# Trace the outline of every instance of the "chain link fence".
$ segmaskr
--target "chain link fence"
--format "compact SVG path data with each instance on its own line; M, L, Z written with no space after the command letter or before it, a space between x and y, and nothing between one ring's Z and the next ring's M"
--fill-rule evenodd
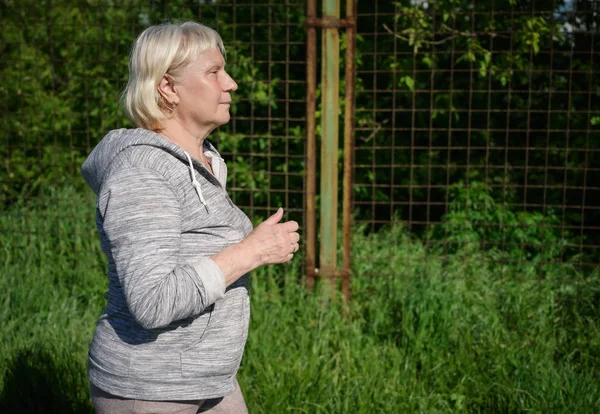
M32 225L30 215L45 215L47 228L61 229L60 223L72 220L84 206L72 204L66 209L57 207L59 198L71 196L60 189L67 187L88 195L84 203L94 206L93 196L79 176L79 168L88 153L109 130L131 126L120 105L120 95L127 82L127 64L129 49L136 36L149 25L172 21L194 20L216 29L225 41L227 52L227 68L240 87L233 97L232 122L213 132L210 139L230 164L228 190L234 202L256 222L265 218L281 206L286 210L286 218L302 222L305 103L305 6L302 2L246 1L85 1L77 2L63 1L37 2L25 0L0 2L2 71L5 82L0 88L2 98L0 148L3 166L0 177L2 207L23 218L4 225L2 232L8 235L7 244L14 246L32 243L40 229ZM57 232L58 239L84 237L95 243L93 210L89 214L86 226ZM72 260L87 252L74 251Z
M450 256L511 269L504 277L567 280L579 278L576 274L598 273L600 237L600 149L599 4L587 1L536 1L520 2L498 1L432 2L415 0L399 2L378 1L358 3L358 56L355 161L354 165L356 220L366 232L377 232L381 227L402 226L412 238L390 240L390 261L398 251L393 245L422 239L427 253L411 256L411 249L403 249L407 261L447 261ZM393 267L373 270L373 274L394 276L398 272Z
M516 279L531 271L541 280L551 273L564 280L596 271L600 260L600 101L598 3L591 1L462 1L444 3L416 0L397 2L377 0L358 3L357 27L353 213L357 235L368 236L399 227L405 236L389 237L389 260L400 254L396 246L419 239L427 254L411 256L411 249L402 249L402 261L445 261L457 254L467 260L517 265L525 273L511 274ZM20 205L23 224L29 221L35 205L44 205L48 228L60 228L62 219L75 216L81 206L72 203L67 210L56 207L64 186L84 189L77 172L84 158L108 130L129 125L119 105L119 96L126 82L128 52L134 37L150 24L173 20L195 20L219 30L228 48L228 68L240 87L234 98L232 122L213 133L212 140L230 164L229 190L233 200L257 222L282 205L288 218L304 223L306 91L306 2L246 1L38 1L0 2L2 74L1 143L0 201L4 210ZM1 228L8 244L31 243L37 230L14 222ZM399 276L399 271L392 266L367 272L375 276ZM96 240L95 229L78 228L79 236ZM28 237L18 242L10 236L27 232ZM72 237L72 230L62 229L62 237Z

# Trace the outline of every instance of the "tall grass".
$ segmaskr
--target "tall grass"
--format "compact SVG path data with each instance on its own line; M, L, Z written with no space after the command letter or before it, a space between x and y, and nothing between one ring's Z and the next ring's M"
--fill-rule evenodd
M239 377L251 413L334 413L467 412L500 413L516 412L591 413L600 410L600 277L597 272L584 277L571 270L570 283L554 276L543 280L523 273L523 268L509 263L499 266L474 244L448 255L410 237L400 223L372 235L357 231L353 241L353 299L345 315L342 300L324 289L310 295L297 282L300 277L299 257L290 266L256 270L251 280L252 306L251 330ZM93 198L62 187L36 203L22 203L0 214L0 264L2 268L0 310L0 412L91 412L85 367L87 351L95 323L104 303L105 263L93 232Z

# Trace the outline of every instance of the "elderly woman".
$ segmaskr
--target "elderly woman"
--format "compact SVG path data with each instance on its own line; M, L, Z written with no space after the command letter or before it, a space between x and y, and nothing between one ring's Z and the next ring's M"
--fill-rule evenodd
M231 94L238 86L225 70L224 47L218 32L200 24L189 22L148 27L136 40L130 58L130 77L124 96L126 111L137 128L111 131L96 147L82 166L82 176L97 195L96 223L108 262L107 304L98 322L90 349L88 367L93 402L98 413L194 413L199 412L240 413L248 412L236 378L248 333L249 313L248 272L262 265L287 262L298 249L297 222L281 222L282 208L254 229L248 217L234 205L226 191L227 167L217 151L206 139L213 129L230 121Z

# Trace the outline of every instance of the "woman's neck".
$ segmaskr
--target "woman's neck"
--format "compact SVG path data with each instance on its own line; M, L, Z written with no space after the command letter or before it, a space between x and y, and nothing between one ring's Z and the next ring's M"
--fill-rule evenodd
M156 132L163 136L190 154L194 158L195 158L204 164L209 171L211 171L211 164L207 157L204 155L203 146L205 138L209 135L212 130L201 132L194 134L188 129L184 127L181 123L174 119L169 119L162 122L160 127Z
M203 144L205 139L213 130L199 131L191 131L175 119L169 119L162 122L160 128L156 131L189 153L193 157L198 159L203 162L206 161L203 150Z

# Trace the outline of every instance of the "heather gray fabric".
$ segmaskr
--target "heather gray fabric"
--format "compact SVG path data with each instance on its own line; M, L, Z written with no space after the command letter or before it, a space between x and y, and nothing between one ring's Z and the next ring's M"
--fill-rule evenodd
M249 317L248 274L226 289L223 276L210 257L230 245L242 241L252 230L252 224L245 214L234 205L225 190L227 171L225 164L215 149L205 140L204 152L209 154L216 178L198 160L193 160L191 168L186 154L181 148L154 132L142 129L128 130L111 131L96 147L82 166L82 176L98 196L96 218L102 248L108 259L108 279L107 304L98 322L89 353L88 370L91 383L108 393L125 398L145 400L196 400L222 397L232 392L247 337Z

